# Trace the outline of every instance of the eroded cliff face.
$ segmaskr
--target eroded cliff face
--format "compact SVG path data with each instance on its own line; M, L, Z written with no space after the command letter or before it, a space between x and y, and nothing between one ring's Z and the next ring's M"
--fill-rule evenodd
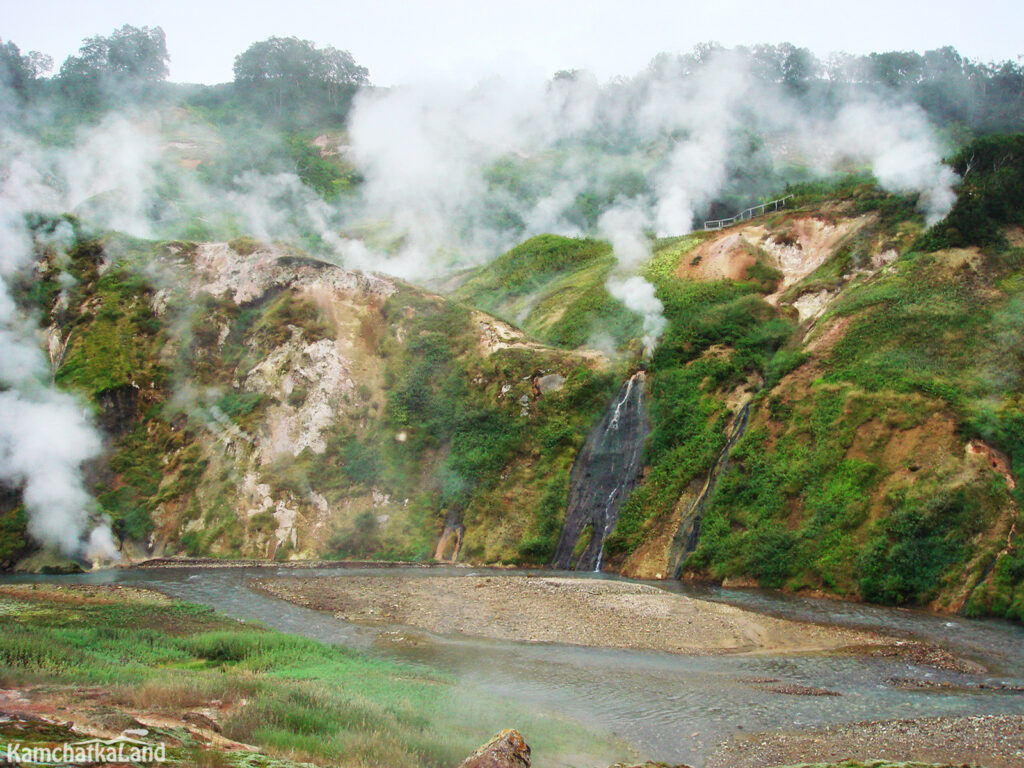
M508 324L384 276L349 271L246 240L232 243L158 243L125 255L99 245L76 255L81 282L50 305L54 337L68 340L55 368L58 381L95 402L108 449L94 488L128 558L177 554L279 558L348 557L453 558L543 562L555 544L549 516L564 504L564 489L552 486L548 467L568 465L614 380L602 355L557 351L530 340ZM445 522L460 535L449 547Z

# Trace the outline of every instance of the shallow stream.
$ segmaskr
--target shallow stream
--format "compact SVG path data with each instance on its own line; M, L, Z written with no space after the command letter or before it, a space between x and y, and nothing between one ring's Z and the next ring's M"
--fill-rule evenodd
M938 643L989 668L987 675L971 676L919 667L900 659L823 654L684 656L655 652L494 641L410 631L427 641L415 646L377 642L384 627L363 627L251 591L248 582L257 577L297 578L395 573L460 576L481 571L465 568L317 569L231 568L117 569L70 576L4 575L2 582L114 583L154 588L172 596L212 607L238 618L257 620L277 629L445 670L469 689L486 692L500 723L502 706L553 712L614 735L628 744L639 758L701 766L718 742L737 733L806 727L855 721L945 715L1024 714L1024 694L977 687L977 683L1024 685L1024 628L1004 622L971 620L922 612L782 595L765 591L699 587L679 582L652 582L661 588L788 618L879 630ZM971 685L969 690L907 691L885 682L898 676ZM832 690L839 696L786 695L764 690L758 679Z

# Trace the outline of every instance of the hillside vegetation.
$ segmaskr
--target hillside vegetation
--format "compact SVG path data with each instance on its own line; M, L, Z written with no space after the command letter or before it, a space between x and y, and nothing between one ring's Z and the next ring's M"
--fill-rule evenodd
M568 471L575 451L618 379L601 355L564 352L537 344L498 320L398 281L350 272L244 238L229 244L153 243L113 236L80 240L69 253L73 287L61 289L56 254L40 246L40 280L27 286L22 298L45 316L49 332L67 345L55 368L55 381L90 401L108 440L108 459L91 470L100 511L111 518L129 556L168 554L265 557L363 557L424 560L438 555L504 562L546 562L557 539ZM23 551L25 516L13 497L5 507L2 558L10 565ZM456 535L447 551L436 552L445 521ZM41 218L35 225L40 237L60 222ZM505 514L514 496L517 516Z
M885 603L907 603L1022 618L1024 574L1016 541L1024 431L1020 376L1024 370L1024 262L1019 207L1024 156L1017 136L984 139L960 152L953 164L964 177L957 204L946 220L927 232L911 200L882 193L868 180L852 178L833 186L797 186L796 207L731 229L657 243L644 275L654 283L671 324L649 364L653 432L646 446L647 477L627 501L605 551L614 567L629 575L662 578L676 574L777 587L818 590ZM603 292L600 250L586 242L534 238L467 280L457 294L519 321L538 337L568 345L581 340L549 335L552 327L600 328L600 303L587 304L583 297ZM720 473L708 480L731 436L739 437ZM743 406L749 406L749 423L741 438L734 432ZM539 265L531 272L522 267L527 255Z

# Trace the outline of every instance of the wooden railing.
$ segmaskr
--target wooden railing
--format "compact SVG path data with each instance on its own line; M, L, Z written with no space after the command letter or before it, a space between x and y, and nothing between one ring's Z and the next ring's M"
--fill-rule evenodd
M738 222L750 219L756 216L762 215L769 210L777 210L785 206L786 201L795 196L791 194L782 198L759 205L748 208L734 216L729 218L715 220L705 221L703 227L705 231L719 230L732 225Z

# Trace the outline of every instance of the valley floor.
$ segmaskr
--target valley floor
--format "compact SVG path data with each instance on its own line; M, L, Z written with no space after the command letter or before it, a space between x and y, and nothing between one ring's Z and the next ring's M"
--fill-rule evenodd
M128 735L168 745L168 765L278 768L336 764L370 766L456 765L487 726L480 717L489 707L469 701L447 676L373 658L236 620L145 588L42 584L0 584L0 741L42 744ZM650 585L594 579L504 574L453 576L394 574L259 580L261 590L365 622L410 623L437 632L461 631L518 640L557 640L693 651L821 650L851 648L870 653L888 653L892 638L771 618L732 607L664 592ZM721 744L704 763L705 768L755 768L813 762L848 768L861 765L842 760L871 758L1005 768L1024 764L1024 714L894 720L741 736ZM521 713L517 717L536 740L537 764L608 765L599 756L605 747L598 734ZM930 646L910 644L938 665L956 662ZM822 695L821 691L778 690L780 694ZM631 636L624 627L640 626Z
M825 651L852 647L870 649L892 645L894 641L872 633L774 618L731 606L674 594L650 585L600 579L510 574L470 575L454 577L434 575L391 575L329 576L299 579L284 577L255 580L254 586L263 592L355 622L374 624L400 624L439 634L454 633L518 642L544 642L693 654L731 652L736 653Z

